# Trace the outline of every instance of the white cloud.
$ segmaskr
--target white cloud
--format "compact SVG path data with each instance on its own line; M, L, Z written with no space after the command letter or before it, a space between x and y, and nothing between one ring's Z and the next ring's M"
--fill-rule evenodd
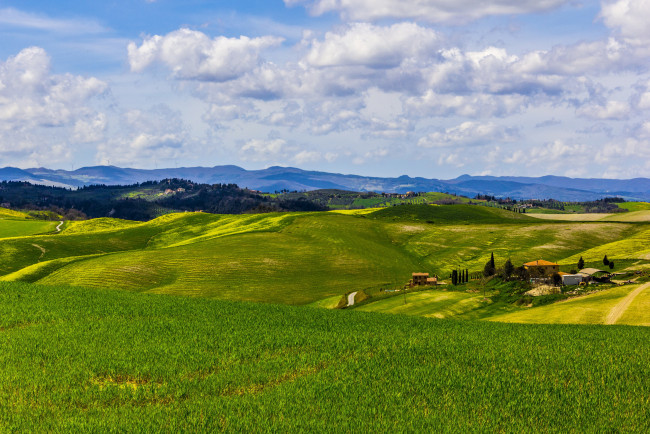
M425 147L434 147L438 148L445 147L453 147L476 146L488 144L496 142L506 142L514 140L519 135L516 130L497 125L493 123L481 123L468 121L456 126L445 130L441 132L435 132L421 138L418 142L418 146Z
M597 120L617 120L626 119L630 113L630 108L627 102L619 101L608 101L602 104L590 104L580 107L576 110L576 114L579 116Z
M79 143L87 143L103 140L107 125L107 116L103 113L98 113L94 116L77 120L74 126L73 133L73 140Z
M650 43L650 26L648 26L648 13L650 10L650 0L609 0L603 2L601 16L607 26L617 31L624 40L628 43L635 46L642 46Z
M363 66L382 69L398 67L406 58L430 57L440 42L436 32L413 23L400 23L386 27L363 23L356 23L351 25L342 32L326 32L323 42L313 39L309 43L310 49L305 59L310 65L321 67L344 66Z
M251 139L242 146L239 153L240 157L243 161L263 162L274 161L286 158L288 150L289 151L287 142L282 139L271 139L265 140L255 139Z
M0 143L0 155L6 164L23 165L34 165L53 164L70 158L70 148L66 143L72 135L73 140L81 139L84 128L83 123L87 120L103 116L92 107L94 101L108 89L107 84L94 77L87 78L70 74L59 75L51 73L50 57L41 47L29 47L0 63Z
M345 19L356 21L365 20L373 21L387 18L402 19L410 19L434 22L463 23L487 16L494 15L507 15L539 12L553 9L570 2L566 0L495 0L487 2L477 2L473 0L283 0L287 6L305 5L312 15L321 15L328 12L337 12Z
M568 157L579 157L581 164L585 157L589 155L590 150L588 146L584 144L568 144L561 140L557 140L547 143L541 146L535 146L528 149L519 149L503 160L510 164L523 164L528 167L537 166L542 165L549 170L563 166L575 166L575 161Z
M51 75L50 70L50 59L45 51L38 47L31 47L23 50L15 56L10 58L5 62L0 62L0 112L1 128L12 128L46 126L62 126L73 121L78 116L86 114L91 110L86 105L90 99L103 93L108 88L105 83L93 77L89 78L70 75Z
M282 42L282 38L268 36L257 38L251 38L244 36L236 38L219 37L212 39L202 32L185 29L181 29L162 36L156 35L145 39L139 47L132 41L128 46L128 54L131 70L135 72L140 72L155 62L160 62L172 70L174 78L188 80L199 80L221 82L232 80L248 72L261 62L259 56L263 49L278 45Z

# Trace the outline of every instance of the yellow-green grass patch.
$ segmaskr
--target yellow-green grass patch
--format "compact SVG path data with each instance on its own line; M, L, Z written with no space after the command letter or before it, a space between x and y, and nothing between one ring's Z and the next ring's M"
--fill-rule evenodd
M645 289L635 297L628 308L618 320L616 324L636 325L643 326L650 326L650 289Z
M526 214L539 219L548 220L571 221L581 222L582 221L599 221L609 217L616 214L604 213L563 213L559 214L553 213L528 213Z
M650 222L650 210L640 210L636 211L632 211L624 213L615 213L600 220L605 221L630 222Z
M646 202L625 202L623 203L617 203L618 207L626 209L630 211L637 211L650 210L650 203Z
M26 213L14 210L8 208L0 207L0 218L27 219L31 217Z
M597 293L579 297L565 301L533 308L522 308L518 311L501 315L497 315L489 318L490 321L543 324L605 324L607 316L611 310L626 296L639 285L627 285L604 290Z
M608 243L604 243L564 259L559 262L561 264L571 264L576 263L581 256L587 262L601 260L606 254L611 260L622 259L650 259L650 229L643 229L643 230L619 240Z
M97 218L84 221L72 221L68 223L65 229L65 234L83 233L103 231L110 231L124 229L144 224L145 223L134 221L111 218Z
M417 292L397 294L391 297L377 300L354 309L357 310L372 312L421 316L437 318L446 318L458 316L480 308L490 303L484 300L482 295L473 294L462 292L457 292L437 290L428 290Z

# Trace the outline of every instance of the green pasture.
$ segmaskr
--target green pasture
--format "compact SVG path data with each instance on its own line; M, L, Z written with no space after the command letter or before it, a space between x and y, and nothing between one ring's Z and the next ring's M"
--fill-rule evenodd
M617 203L618 208L623 208L628 210L629 211L646 211L650 210L650 203L646 202L625 202L621 203Z
M428 290L426 291L407 293L397 293L391 297L378 300L371 303L362 305L354 309L360 311L371 312L410 315L438 318L443 318L460 317L464 314L483 308L491 302L480 295L473 293L459 292L436 290Z
M59 222L31 220L22 220L6 219L0 218L0 238L19 237L27 236L50 232L54 231Z
M650 390L650 329L642 327L535 325L443 320L394 315L389 316L350 310L338 311L133 293L121 291L42 286L0 282L0 432L214 432L306 431L437 432L648 432L648 398Z

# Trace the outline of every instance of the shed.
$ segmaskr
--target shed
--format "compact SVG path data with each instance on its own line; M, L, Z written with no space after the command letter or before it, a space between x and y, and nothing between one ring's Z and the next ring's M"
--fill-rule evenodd
M579 274L563 274L562 276L561 274L562 280L562 284L565 285L576 285L580 284L583 280L583 275Z

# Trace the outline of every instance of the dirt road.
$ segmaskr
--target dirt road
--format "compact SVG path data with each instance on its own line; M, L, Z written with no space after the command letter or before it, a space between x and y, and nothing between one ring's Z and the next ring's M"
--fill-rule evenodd
M60 221L57 227L56 226L56 231L59 232L61 231L61 227L64 223L64 221Z
M348 306L350 306L354 305L355 295L356 297L357 292L353 292L348 295Z
M628 308L636 296L638 295L646 289L650 287L650 283L647 283L640 286L625 297L624 299L611 309L606 318L605 324L614 324L618 321Z

